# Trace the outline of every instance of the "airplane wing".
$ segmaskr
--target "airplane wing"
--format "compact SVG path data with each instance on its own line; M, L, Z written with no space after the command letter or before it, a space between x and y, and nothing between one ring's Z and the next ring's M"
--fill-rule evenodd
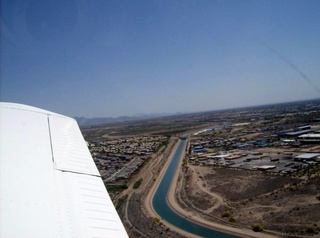
M48 111L24 105L11 103L0 103L0 238L44 238L73 237L77 238L86 237L105 238L114 237L119 238L128 236L107 192L78 126L74 119Z

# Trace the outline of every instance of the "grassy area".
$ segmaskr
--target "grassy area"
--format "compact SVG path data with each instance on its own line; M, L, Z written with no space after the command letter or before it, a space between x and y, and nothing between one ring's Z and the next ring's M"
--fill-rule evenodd
M143 179L141 178L135 182L133 186L134 190L135 189L139 188L141 184Z

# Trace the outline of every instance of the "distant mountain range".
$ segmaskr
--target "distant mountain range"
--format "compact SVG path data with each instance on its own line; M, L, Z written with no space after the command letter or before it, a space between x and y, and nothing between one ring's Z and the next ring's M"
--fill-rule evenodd
M80 127L91 126L97 126L110 123L122 122L129 121L141 120L145 119L169 116L173 115L177 115L181 113L170 114L168 113L156 113L154 114L138 114L135 116L129 116L111 117L88 118L82 117L74 117L75 121L76 120Z
M170 116L175 116L185 114L190 114L191 112L187 113L186 112L184 113L178 112L176 113L164 113L142 114L136 114L135 116L131 116L109 117L90 118L80 117L74 117L74 118L78 123L80 127L93 126L97 126L110 123L113 123L129 121L134 121L148 119L165 117ZM315 103L320 103L320 99L308 99L310 100L306 100L290 102L277 103L265 105L260 105L244 107L232 108L219 110L209 111L206 112L215 112L233 110L238 110L246 108L248 109L253 108L265 107L274 106L285 106L289 104L294 104Z

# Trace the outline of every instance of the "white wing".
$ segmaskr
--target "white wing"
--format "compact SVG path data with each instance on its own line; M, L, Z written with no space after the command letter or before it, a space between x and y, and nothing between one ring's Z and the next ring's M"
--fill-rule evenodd
M126 232L107 192L77 124L74 119L54 113L25 105L9 103L0 103L0 233L0 237L7 238L25 238L90 237L128 237Z

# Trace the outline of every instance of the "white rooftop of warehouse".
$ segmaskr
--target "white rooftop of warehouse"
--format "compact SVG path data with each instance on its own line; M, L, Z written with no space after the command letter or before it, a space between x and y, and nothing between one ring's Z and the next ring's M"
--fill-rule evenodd
M294 158L306 159L310 159L315 157L320 156L320 153L306 153L299 155Z

